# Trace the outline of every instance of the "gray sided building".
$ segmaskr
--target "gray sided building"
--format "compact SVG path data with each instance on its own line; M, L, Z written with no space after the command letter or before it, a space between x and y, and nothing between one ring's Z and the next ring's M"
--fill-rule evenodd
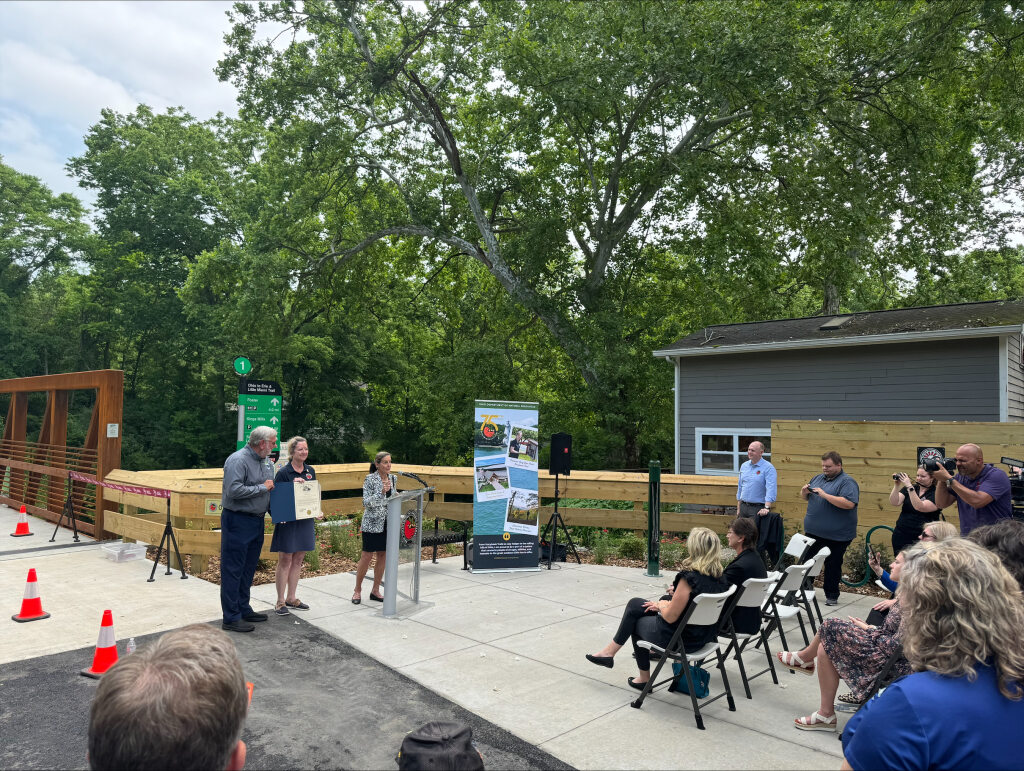
M770 449L771 419L854 420L1024 421L1024 301L993 301L707 327L653 353L675 364L675 468L677 473L734 475L745 458L747 444L755 438L764 440Z

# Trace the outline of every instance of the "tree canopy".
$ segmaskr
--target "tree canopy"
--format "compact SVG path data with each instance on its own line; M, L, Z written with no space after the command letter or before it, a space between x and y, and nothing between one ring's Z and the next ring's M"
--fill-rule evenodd
M887 3L726 0L710 3L445 0L423 2L287 1L235 5L218 74L238 89L239 117L200 121L181 109L102 114L69 167L97 196L94 232L89 233L78 202L21 198L39 224L12 237L0 226L0 264L19 265L20 291L37 299L40 331L70 321L81 334L60 361L126 369L126 407L148 437L131 449L136 464L185 465L216 462L233 435L231 357L249 354L261 376L283 380L288 404L284 432L305 431L325 461L364 457L364 441L385 445L405 461L464 463L473 398L539 400L545 431L567 430L579 437L576 462L589 467L634 467L668 453L671 439L671 370L650 351L706 324L1024 295L1021 252L1009 238L1020 231L1022 10L1015 3L965 1Z

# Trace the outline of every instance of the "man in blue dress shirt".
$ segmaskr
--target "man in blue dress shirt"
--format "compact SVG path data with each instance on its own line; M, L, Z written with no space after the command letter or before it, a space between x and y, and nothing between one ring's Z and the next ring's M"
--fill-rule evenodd
M758 528L759 534L758 550L767 549L770 561L774 564L778 557L776 540L766 539L768 519L777 494L777 473L775 467L767 460L762 457L765 449L761 441L752 441L747 448L748 461L742 464L739 472L737 494L737 516L753 518Z

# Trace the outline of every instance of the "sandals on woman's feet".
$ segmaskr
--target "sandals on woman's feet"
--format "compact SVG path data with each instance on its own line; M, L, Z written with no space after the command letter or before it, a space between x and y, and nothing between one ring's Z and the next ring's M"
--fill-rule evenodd
M813 675L815 670L815 665L813 661L808 663L803 662L795 652L785 651L779 651L776 655L779 662L784 666L794 671L809 675Z
M836 714L826 718L815 711L811 715L797 718L794 722L794 726L799 730L812 731L828 731L833 732L837 730L837 719Z
M862 700L858 698L851 692L843 694L837 696L837 701L847 704L854 705L858 705L862 704Z

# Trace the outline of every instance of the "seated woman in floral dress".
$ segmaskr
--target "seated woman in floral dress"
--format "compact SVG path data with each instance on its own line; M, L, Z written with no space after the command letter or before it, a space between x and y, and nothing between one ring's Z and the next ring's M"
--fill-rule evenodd
M842 700L860 704L868 695L871 687L882 668L900 642L900 626L901 616L897 594L896 602L892 606L881 627L874 627L853 616L848 619L826 618L809 645L798 652L783 651L776 654L780 663L794 671L809 675L817 672L820 695L819 709L808 716L798 718L793 722L796 729L835 731L837 724L834 705L840 677L851 687L851 694ZM892 668L893 677L910 673L909 663L901 657ZM898 582L904 555L900 553L889 568L892 579Z

